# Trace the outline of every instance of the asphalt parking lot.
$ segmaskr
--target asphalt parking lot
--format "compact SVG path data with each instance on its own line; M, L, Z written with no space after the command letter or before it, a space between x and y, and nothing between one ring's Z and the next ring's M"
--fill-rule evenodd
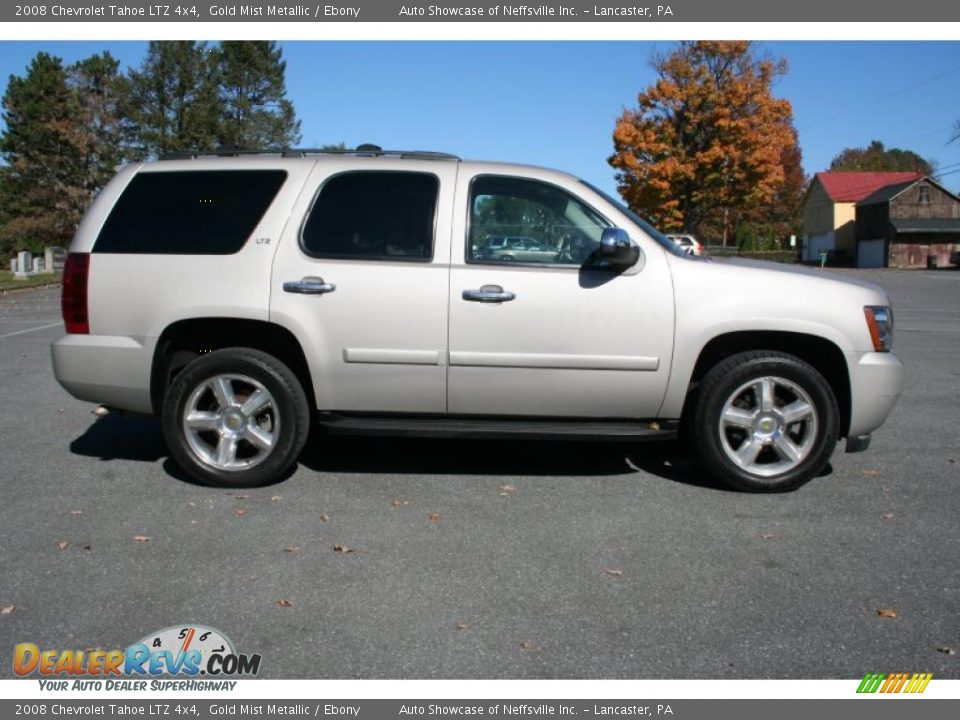
M867 672L933 672L935 677L960 677L960 271L847 271L885 286L896 306L896 352L908 369L904 396L866 454L845 455L839 446L828 472L791 495L755 496L722 490L685 459L684 448L476 441L333 439L313 441L296 473L282 484L246 491L213 490L191 483L170 463L156 420L116 414L99 417L56 385L50 366L49 345L61 332L57 288L0 297L0 489L0 676L11 677L13 644L30 641L47 648L123 647L162 627L195 622L221 629L241 652L263 654L262 677L283 678L860 678Z

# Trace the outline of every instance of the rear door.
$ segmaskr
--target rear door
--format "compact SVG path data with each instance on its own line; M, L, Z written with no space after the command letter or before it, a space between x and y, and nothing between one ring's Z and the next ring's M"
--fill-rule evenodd
M457 165L456 161L385 158L319 160L291 217L306 219L288 224L274 261L271 294L271 320L290 329L301 340L312 374L318 407L323 410L423 413L446 412L446 373L447 305L451 219Z

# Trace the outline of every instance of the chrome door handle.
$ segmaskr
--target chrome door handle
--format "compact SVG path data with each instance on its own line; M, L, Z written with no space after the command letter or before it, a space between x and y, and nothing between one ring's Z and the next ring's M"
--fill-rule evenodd
M283 283L283 291L298 294L323 294L333 292L337 286L331 283L326 283L322 278L310 276L311 277L305 277L298 281L289 281Z
M464 290L462 293L463 300L476 302L491 303L497 303L515 300L516 296L514 292L505 291L500 285L484 285L478 290Z

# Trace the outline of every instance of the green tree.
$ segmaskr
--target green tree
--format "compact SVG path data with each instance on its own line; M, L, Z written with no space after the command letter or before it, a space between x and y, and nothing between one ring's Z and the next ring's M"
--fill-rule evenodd
M286 64L282 59L282 52L273 41L225 41L212 53L219 88L220 118L217 135L220 146L226 148L262 149L294 146L300 141L300 122L296 118L292 103L286 98L285 75Z
M33 58L25 77L11 76L3 100L3 119L7 127L0 140L0 153L7 166L4 176L2 204L8 220L0 230L0 242L9 250L27 249L37 251L50 244L67 244L85 209L85 190L83 186L83 154L77 143L76 126L78 111L76 96L69 88L67 72L60 59L42 52Z
M206 44L193 41L151 41L147 54L140 68L129 73L129 88L123 113L126 118L126 131L134 157L141 158L179 151L212 151L216 144L221 111L214 71Z
M792 108L788 100L773 97L774 80L786 72L786 62L758 58L749 42L706 41L681 43L672 53L654 58L652 65L658 79L638 95L638 107L625 110L617 121L613 135L615 153L608 160L617 171L618 190L629 206L665 229L700 234L701 226L729 227L737 218L759 208L769 208L786 181L784 158L797 141L792 122Z
M924 175L934 174L935 165L933 161L924 159L913 151L897 148L886 149L881 141L874 140L865 148L847 148L836 155L831 162L830 171L914 171Z

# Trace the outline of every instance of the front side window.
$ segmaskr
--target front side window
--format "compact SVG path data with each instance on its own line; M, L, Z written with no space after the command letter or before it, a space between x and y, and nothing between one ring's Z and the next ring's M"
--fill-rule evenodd
M302 246L305 252L314 257L371 260L428 261L433 255L434 220L440 182L435 175L417 172L371 171L357 171L334 176L325 183L315 201L303 229Z
M94 245L94 253L225 255L239 251L255 229L285 180L288 173L281 170L217 170L200 171L141 172L132 179L115 204Z
M470 203L470 224L467 255L468 262L499 264L519 263L582 266L599 246L603 231L609 224L592 208L559 187L535 180L502 176L478 176L472 183Z

